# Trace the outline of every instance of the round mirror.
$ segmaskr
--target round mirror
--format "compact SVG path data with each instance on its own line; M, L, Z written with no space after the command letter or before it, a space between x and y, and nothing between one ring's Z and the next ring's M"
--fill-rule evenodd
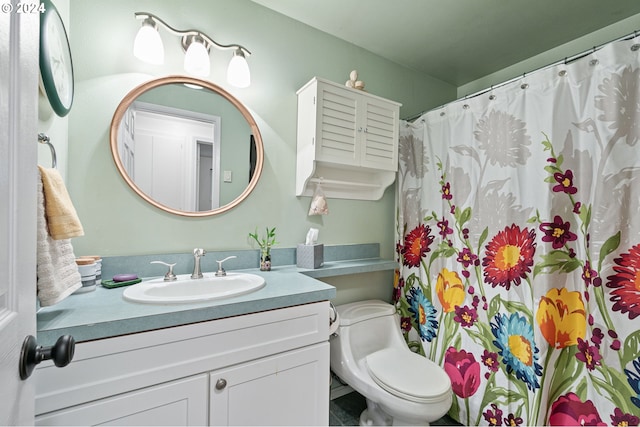
M136 87L124 97L114 113L110 128L110 142L112 155L118 170L129 186L146 201L167 212L185 216L207 216L224 212L234 207L247 197L256 185L262 170L264 153L262 139L255 121L245 106L223 89L209 82L185 76L171 76L153 80Z

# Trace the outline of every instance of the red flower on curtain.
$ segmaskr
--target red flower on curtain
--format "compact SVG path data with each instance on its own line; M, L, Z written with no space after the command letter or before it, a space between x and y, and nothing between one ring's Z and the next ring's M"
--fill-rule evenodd
M434 240L434 236L430 235L431 231L430 227L428 225L420 224L405 236L404 243L400 253L403 255L403 265L411 267L418 267L422 258L430 251L430 246Z
M577 194L577 188L573 184L573 173L571 170L567 170L564 174L559 172L554 173L554 178L558 184L552 188L554 192L563 192L567 194Z
M491 405L491 409L486 410L483 415L489 426L502 426L502 418L503 412L496 404L492 403Z
M442 191L441 189L442 195L442 199L447 200L451 200L452 198L452 196L450 190L450 183L448 182L442 186Z
M619 408L615 408L614 413L610 417L612 421L612 426L638 426L640 423L640 418L634 415L622 412Z
M596 408L591 400L584 402L572 391L567 394L559 397L552 405L548 424L552 426L606 426L607 424L603 422Z
M577 235L570 231L570 223L563 221L562 217L556 215L554 218L554 222L543 222L540 226L540 230L546 234L541 240L545 242L552 242L553 249L561 249L568 241L574 241L577 239Z
M509 413L507 417L506 416L503 423L507 426L519 426L523 423L523 419L520 417L515 416L513 413Z
M472 265L476 265L480 263L477 260L477 255L473 254L470 249L465 247L459 253L457 259L457 261L461 263L465 269Z
M612 307L613 311L619 311L622 313L628 313L629 319L635 319L640 313L640 244L632 247L629 252L622 255L614 260L617 265L613 267L615 274L606 278L610 281L605 285L612 290L610 300L614 303Z
M472 353L468 353L464 350L459 351L454 347L449 347L445 353L444 368L451 380L454 393L461 398L466 398L472 396L478 389L481 381L480 374L480 364L475 359Z
M512 283L517 286L521 283L521 279L525 279L530 272L533 264L536 247L535 238L535 230L531 230L527 228L521 229L516 224L512 224L496 235L486 246L486 255L483 261L485 283L489 283L494 287L501 286L509 290Z
M594 346L589 345L589 342L578 338L578 342L577 347L578 350L575 356L577 359L584 363L589 371L593 371L595 367L601 365L602 356L600 354L599 347L594 345Z
M457 304L455 307L455 312L454 321L458 322L463 327L470 327L478 320L478 315L476 309L468 307L467 305L461 307Z

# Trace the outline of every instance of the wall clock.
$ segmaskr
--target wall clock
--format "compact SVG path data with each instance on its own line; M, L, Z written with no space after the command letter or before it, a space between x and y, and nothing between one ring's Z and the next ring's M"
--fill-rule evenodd
M44 9L40 19L40 59L39 57L41 81L45 93L54 111L58 116L63 117L69 113L72 105L74 94L74 85L73 66L69 42L64 24L57 10L51 1L43 0Z

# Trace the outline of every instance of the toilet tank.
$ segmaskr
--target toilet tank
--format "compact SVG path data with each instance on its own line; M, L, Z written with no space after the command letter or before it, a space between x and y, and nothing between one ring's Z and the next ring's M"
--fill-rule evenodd
M378 299L359 302L336 306L340 320L340 328L349 328L348 338L353 357L357 360L371 353L393 345L404 344L395 307Z

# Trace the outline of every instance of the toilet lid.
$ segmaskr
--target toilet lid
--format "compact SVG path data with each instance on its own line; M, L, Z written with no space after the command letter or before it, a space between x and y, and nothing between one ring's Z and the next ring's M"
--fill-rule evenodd
M408 350L388 348L368 355L366 359L368 370L371 377L381 388L394 395L412 401L420 403L426 403L439 400L451 392L451 382L445 371L430 360Z

